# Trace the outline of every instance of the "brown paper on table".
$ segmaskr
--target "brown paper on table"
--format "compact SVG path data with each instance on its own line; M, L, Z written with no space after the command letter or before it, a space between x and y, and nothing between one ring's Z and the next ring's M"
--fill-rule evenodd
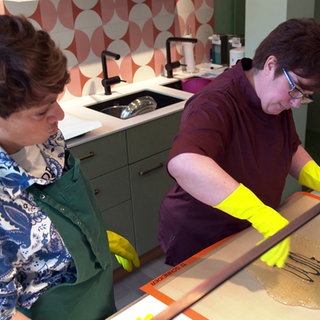
M272 299L258 281L245 269L214 290L183 313L192 319L232 320L245 318L247 320L264 320L277 319L282 317L288 320L299 320L303 319L314 320L319 320L319 310L310 309L299 307L287 306ZM212 275L220 270L227 264L235 260L256 245L263 237L254 229L249 228L233 236L227 238L205 249L156 278L140 288L142 290L168 305L175 301ZM279 212L290 221L320 203L320 197L306 192L297 192L286 200L283 205L279 208ZM318 216L296 232L315 241L320 241L320 217Z

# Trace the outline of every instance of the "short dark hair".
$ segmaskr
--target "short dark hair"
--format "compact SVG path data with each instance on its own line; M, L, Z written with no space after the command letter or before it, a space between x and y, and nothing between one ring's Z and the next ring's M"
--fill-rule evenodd
M43 99L49 94L58 94L62 92L66 84L71 79L67 68L67 60L65 56L52 39L48 33L42 30L36 30L32 24L24 16L18 16L0 15L0 116L4 118L19 110L40 104Z
M290 19L282 23L273 30L260 44L256 50L253 60L253 67L257 69L262 69L268 57L272 55L276 57L278 64L276 75L279 75L282 71L281 67L296 74L301 77L314 80L314 89L319 90L320 86L320 24L313 19L303 18L301 19Z

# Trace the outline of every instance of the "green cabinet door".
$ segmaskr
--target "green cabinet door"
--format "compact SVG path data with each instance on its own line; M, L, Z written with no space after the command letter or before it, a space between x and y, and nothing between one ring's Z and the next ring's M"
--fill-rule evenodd
M128 200L104 211L102 213L107 229L117 233L125 237L135 248L135 241L133 225L132 212L131 202L132 201ZM113 256L113 268L116 269L120 267L119 263L116 260Z
M160 204L164 196L169 189L173 182L166 170L166 164L169 150L167 150L140 161L129 166L131 188L134 226L136 242L136 248L139 255L141 255L151 250L159 245L157 238L158 226L158 216Z

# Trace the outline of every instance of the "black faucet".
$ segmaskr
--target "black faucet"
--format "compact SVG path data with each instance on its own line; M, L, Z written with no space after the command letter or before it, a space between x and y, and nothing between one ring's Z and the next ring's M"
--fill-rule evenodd
M166 47L167 65L166 63L165 68L167 71L167 78L173 78L173 69L176 68L177 68L182 65L179 61L177 61L171 62L171 56L170 43L173 42L187 42L196 43L198 40L195 38L175 37L169 37L166 41Z
M108 76L106 59L106 55L107 56L113 57L116 61L117 60L120 58L120 55L106 50L103 50L101 53L101 60L102 64L103 76L102 84L105 90L105 94L108 95L112 94L111 93L111 85L116 84L121 82L125 82L125 80L121 80L119 76L110 77L110 79Z

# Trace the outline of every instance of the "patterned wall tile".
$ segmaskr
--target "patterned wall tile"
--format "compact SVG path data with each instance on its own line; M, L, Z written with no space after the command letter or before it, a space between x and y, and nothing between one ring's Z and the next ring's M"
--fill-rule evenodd
M100 55L102 50L106 49L118 53L122 57L118 60L107 59L107 67L109 76L118 75L129 83L143 80L163 74L166 61L165 43L167 38L171 36L182 36L190 31L193 37L198 37L198 42L195 46L195 55L196 63L208 61L210 46L208 38L213 32L213 0L71 0L42 0L23 2L0 1L0 13L15 14L24 14L38 27L47 30L66 54L72 80L67 86L63 99L70 99L74 97L96 93L103 90L101 83L102 75L102 68ZM177 43L171 47L172 59L182 59L181 44Z

